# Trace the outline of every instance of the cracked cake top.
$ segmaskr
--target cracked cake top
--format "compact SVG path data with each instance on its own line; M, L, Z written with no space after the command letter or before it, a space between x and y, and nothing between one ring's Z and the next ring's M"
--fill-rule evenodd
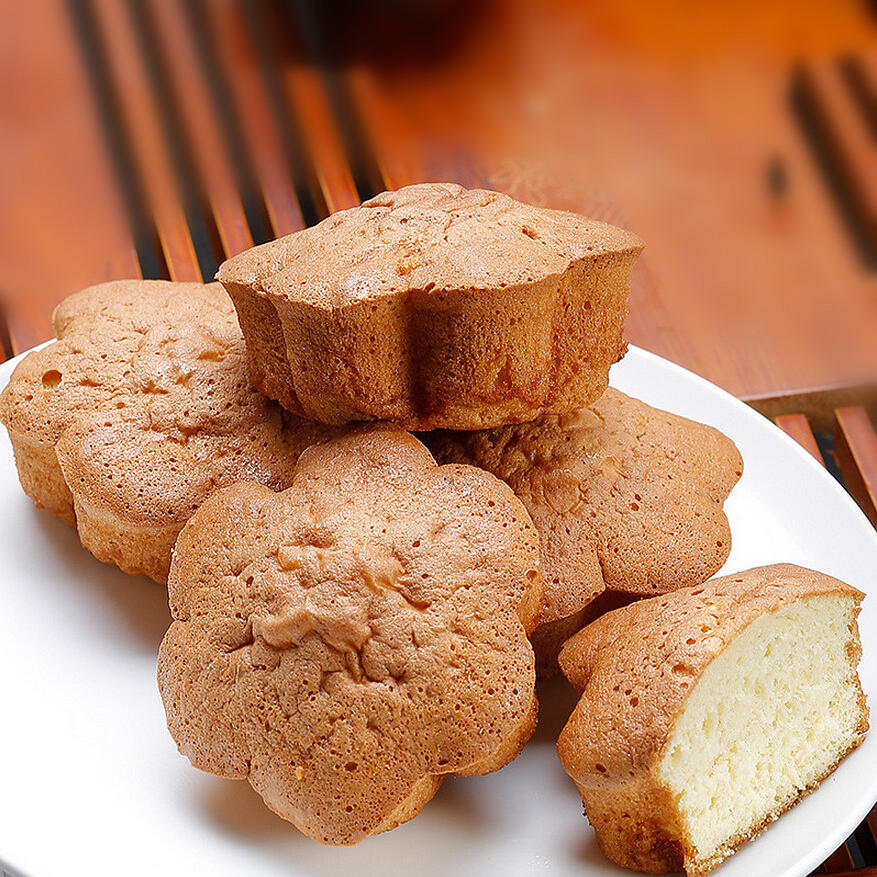
M610 387L598 401L572 415L546 415L530 423L474 432L437 432L423 436L439 462L461 462L482 467L506 482L523 502L540 532L545 580L545 603L539 620L540 626L564 620L580 612L605 589L643 597L703 582L722 566L731 548L731 533L722 505L742 473L742 458L732 441L714 428L650 406ZM545 655L549 670L555 670L552 656ZM561 642L552 642L555 657ZM541 648L537 631L537 655Z
M168 585L173 621L160 650L159 679L171 733L195 766L225 776L247 778L271 808L310 836L327 843L353 843L414 816L436 790L442 775L485 773L509 761L522 747L535 721L534 658L527 637L541 598L538 539L527 513L508 488L486 472L464 465L437 466L425 447L411 435L386 424L362 429L307 450L299 459L291 487L279 495L257 484L239 484L213 494L183 529L176 548Z
M527 205L495 191L467 188L451 183L426 183L385 192L356 207L336 213L314 226L246 251L224 262L217 277L223 282L250 283L267 293L325 308L333 308L410 290L461 290L508 287L535 282L565 272L574 262L643 248L640 240L629 232L571 212Z

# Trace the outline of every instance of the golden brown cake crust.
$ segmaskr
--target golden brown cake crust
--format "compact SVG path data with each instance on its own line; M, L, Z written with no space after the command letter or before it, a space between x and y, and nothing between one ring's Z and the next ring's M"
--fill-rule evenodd
M824 574L790 564L776 564L713 579L701 585L630 604L600 617L566 642L558 656L562 672L583 695L558 739L558 754L565 769L577 784L603 853L619 864L652 874L680 869L687 839L674 804L653 771L684 702L707 666L742 630L759 617L805 597L832 593L846 594L858 601L865 596L852 586ZM796 803L791 801L741 838L731 839L731 850L759 832L764 825ZM860 720L858 743L867 730L867 708L859 686ZM860 658L858 653L848 655L853 669Z
M411 435L389 425L377 425L311 448L301 455L291 487L279 495L256 484L239 484L213 494L183 529L176 548L168 586L173 621L159 652L159 682L172 735L195 766L224 776L246 778L273 809L314 839L333 844L351 844L414 816L430 798L444 775L482 773L499 768L518 753L535 725L535 661L527 638L541 599L538 537L525 509L507 487L487 473L469 466L437 466L425 447Z
M256 480L278 489L288 485L296 457L307 446L338 431L293 417L252 388L247 369L244 344L233 306L221 286L132 280L101 284L71 296L59 305L54 316L57 341L29 355L18 365L0 401L0 417L10 433L22 485L32 499L78 529L84 546L101 560L165 581L175 535L198 505L214 488L244 479Z
M507 483L526 506L540 533L546 588L544 605L534 640L542 676L557 672L556 657L563 640L588 622L583 611L605 588L622 595L645 596L701 583L723 566L731 548L731 533L722 505L743 471L742 458L732 441L713 428L655 408L610 387L597 402L575 414L544 416L530 423L472 432L437 431L423 436L439 462L462 462L483 467Z
M238 254L220 267L218 277L234 300L247 341L254 383L291 411L333 424L378 418L392 420L410 429L450 428L473 429L530 420L542 413L570 411L594 401L606 387L609 366L625 353L622 332L631 270L643 244L625 231L571 213L528 206L495 192L465 189L455 184L431 183L386 192L356 208L336 213L316 226Z

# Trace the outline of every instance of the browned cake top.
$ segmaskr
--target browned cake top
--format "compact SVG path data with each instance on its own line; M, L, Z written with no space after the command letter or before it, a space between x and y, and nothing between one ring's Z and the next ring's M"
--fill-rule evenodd
M530 513L541 535L547 601L540 621L547 623L574 614L606 587L619 591L649 594L701 582L719 569L730 551L730 530L721 506L742 472L742 459L733 442L716 429L655 408L610 388L596 403L572 415L545 415L532 422L476 432L436 432L425 437L440 462L465 462L485 468L510 485Z
M381 828L425 777L467 771L512 743L511 755L523 744L521 728L534 697L534 658L526 636L537 611L541 588L537 535L524 509L507 487L484 471L465 466L437 466L425 447L410 434L381 424L308 449L300 458L292 486L280 495L255 484L239 484L214 494L182 530L168 582L173 622L161 647L159 677L171 732L193 764L216 773L247 778L272 808L313 837L328 843L352 843Z
M297 454L311 443L338 431L288 414L253 388L247 372L245 347L233 306L220 285L129 280L100 284L71 296L59 305L54 316L57 341L23 359L0 400L0 417L10 430L38 443L55 445L67 482L78 497L141 524L183 523L212 488L244 478L280 488L288 483Z
M335 213L317 225L246 251L222 264L218 279L252 286L267 293L327 308L340 307L385 295L409 291L494 289L531 283L565 271L575 262L643 248L640 240L629 232L569 212L529 206L500 193L479 189L469 190L452 183L427 183L382 193L358 207Z

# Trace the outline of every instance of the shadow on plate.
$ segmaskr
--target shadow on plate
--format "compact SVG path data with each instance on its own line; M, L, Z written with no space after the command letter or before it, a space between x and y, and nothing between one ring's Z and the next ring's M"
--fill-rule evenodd
M216 779L207 786L203 801L205 812L223 830L253 841L276 839L306 844L315 849L331 849L308 838L268 808L247 781ZM484 816L462 786L465 781L450 776L417 818L422 821L440 822L446 827L464 828L476 832L484 821ZM381 838L390 836L382 833Z
M602 854L592 829L583 814L582 819L582 836L574 850L574 855L576 860L589 868L599 869L600 875L605 873L623 875L629 875L633 872L625 870L611 862Z
M30 511L40 536L46 544L46 552L51 554L53 564L68 572L64 579L69 586L92 590L103 603L107 604L130 631L155 652L170 622L166 588L145 577L128 575L116 568L98 561L81 546L76 531L53 517L50 513L31 507Z
M209 818L225 831L256 841L274 838L283 839L292 835L300 837L296 829L277 815L266 806L260 797L246 781L217 778L208 784L203 800L204 808Z
M539 702L539 714L538 723L530 742L550 743L556 744L557 739L579 699L579 695L561 674L537 683L537 694Z

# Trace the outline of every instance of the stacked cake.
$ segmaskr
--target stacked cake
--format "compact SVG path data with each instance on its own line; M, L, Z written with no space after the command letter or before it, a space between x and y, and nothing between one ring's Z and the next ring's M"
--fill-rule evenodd
M83 290L55 310L56 341L23 359L0 401L23 487L36 503L77 528L83 545L99 559L167 583L173 621L159 652L159 682L171 733L193 765L223 776L248 779L270 807L317 841L349 845L415 817L447 776L497 771L519 753L536 725L536 677L562 671L583 696L558 742L561 761L576 783L603 851L619 864L655 873L675 868L702 875L811 789L864 737L868 714L857 676L859 591L819 573L783 565L707 581L727 560L732 534L722 506L743 471L742 458L730 439L708 426L659 410L609 387L609 368L625 354L623 331L631 271L643 245L630 233L571 213L528 206L499 193L426 183L389 192L293 235L254 248L223 263L213 285L124 280ZM757 733L757 754L740 744ZM805 699L788 694L806 684Z

